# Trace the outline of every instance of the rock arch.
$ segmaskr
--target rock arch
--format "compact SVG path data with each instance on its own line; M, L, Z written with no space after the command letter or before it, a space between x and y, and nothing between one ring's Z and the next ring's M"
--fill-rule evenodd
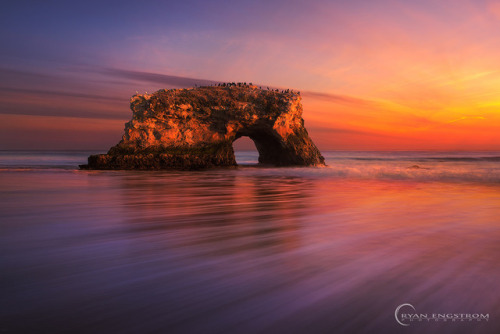
M222 166L235 166L236 162L232 145L235 140L245 135L253 140L259 154L259 162L279 166L313 166L324 165L324 158L311 140L304 126L300 94L289 90L280 92L271 90L265 90L249 85L228 86L215 86L186 89L161 90L152 94L136 95L131 98L132 120L125 124L125 133L121 141L104 155L93 155L89 157L88 164L80 167L91 169L195 169Z
M281 144L281 140L275 136L271 133L267 133L261 130L246 130L237 133L233 142L243 136L246 136L251 139L254 143L256 148L259 155L258 160L259 163L276 165L276 166L285 165L294 165L293 161L290 161L290 159L286 153L286 151Z

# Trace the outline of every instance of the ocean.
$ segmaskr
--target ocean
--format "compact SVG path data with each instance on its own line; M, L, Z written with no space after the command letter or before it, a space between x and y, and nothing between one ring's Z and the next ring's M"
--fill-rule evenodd
M91 152L76 151L58 152L0 151L0 239L1 257L0 333L500 333L500 152L324 152L328 167L272 168L257 166L257 152L237 152L238 168L201 171L79 171L78 167Z

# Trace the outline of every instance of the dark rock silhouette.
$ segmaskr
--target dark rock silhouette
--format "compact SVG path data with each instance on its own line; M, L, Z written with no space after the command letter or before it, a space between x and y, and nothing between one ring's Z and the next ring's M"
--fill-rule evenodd
M131 98L132 120L125 124L125 133L121 141L106 154L93 155L88 158L88 165L82 165L81 169L197 169L221 166L237 166L232 145L235 140L243 136L248 136L253 140L259 153L259 162L279 166L317 166L324 165L324 158L312 141L304 126L300 94L292 91L263 90L251 85L239 84L182 89L160 90L152 94L135 95Z

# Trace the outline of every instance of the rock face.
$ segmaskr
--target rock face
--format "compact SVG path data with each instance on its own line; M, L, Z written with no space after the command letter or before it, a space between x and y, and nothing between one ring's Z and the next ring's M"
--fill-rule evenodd
M259 153L259 162L279 166L315 166L324 165L324 159L306 131L302 117L301 97L298 92L288 91L263 90L251 85L239 84L223 84L216 86L182 89L160 90L152 94L135 95L131 98L132 120L125 124L125 133L121 141L106 154L93 155L88 158L88 165L81 165L83 169L196 169L223 166L235 166L236 162L232 145L235 140L243 136L248 136L253 140Z

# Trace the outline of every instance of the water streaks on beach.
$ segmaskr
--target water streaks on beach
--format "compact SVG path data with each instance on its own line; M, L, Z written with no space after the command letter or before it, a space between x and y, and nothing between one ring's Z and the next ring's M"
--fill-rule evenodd
M500 276L498 267L500 228L500 186L486 178L465 179L465 171L497 174L497 166L484 163L473 166L470 161L453 161L454 175L450 166L428 159L417 163L430 169L408 169L417 159L412 155L391 160L378 153L377 160L358 160L337 154L327 154L328 168L257 168L251 165L252 154L243 157L248 164L239 169L184 172L83 171L59 168L20 170L14 165L0 172L2 229L1 242L3 269L2 286L6 287L1 327L15 332L67 331L135 333L140 332L199 333L228 332L248 333L305 332L398 332L402 327L394 320L394 310L403 303L411 303L420 312L489 313L491 320L473 323L413 323L404 330L409 333L447 333L494 332L498 330L500 290L497 283ZM53 166L64 165L69 161L60 156Z

